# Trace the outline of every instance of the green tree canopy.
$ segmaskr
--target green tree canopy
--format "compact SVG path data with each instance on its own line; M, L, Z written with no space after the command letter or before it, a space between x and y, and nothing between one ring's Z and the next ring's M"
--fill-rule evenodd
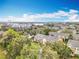
M64 42L58 41L56 42L54 42L52 46L52 47L56 52L57 50L57 52L60 56L61 59L64 59L62 58L67 59L71 56L72 52L72 51Z

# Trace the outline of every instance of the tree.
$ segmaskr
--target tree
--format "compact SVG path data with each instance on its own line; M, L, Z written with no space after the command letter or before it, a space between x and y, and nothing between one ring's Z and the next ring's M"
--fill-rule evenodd
M58 42L54 42L52 46L52 47L56 52L57 50L57 52L60 56L61 59L67 59L71 56L72 52L72 51L64 42L56 41Z
M31 42L31 45L26 44L24 45L22 50L21 51L20 56L17 56L16 59L38 59L39 51L40 45L37 43Z
M63 41L66 45L68 43L69 39L70 38L65 38L67 37L63 38Z
M5 57L7 57L4 50L0 47L0 59L8 59Z
M73 35L71 33L68 38L68 39L73 40Z
M56 51L55 51L48 45L47 45L43 47L42 50L42 59L59 59L59 56Z
M10 45L9 44L12 40L12 39L20 36L17 32L12 29L10 29L6 31L3 35L3 36L0 41L0 45L5 48L8 46L6 45Z
M27 43L27 40L28 38L24 36L20 36L20 37L13 38L11 42L7 47L8 52L9 56L9 58L14 59L16 58L16 56L20 55L20 52L23 47L23 45Z

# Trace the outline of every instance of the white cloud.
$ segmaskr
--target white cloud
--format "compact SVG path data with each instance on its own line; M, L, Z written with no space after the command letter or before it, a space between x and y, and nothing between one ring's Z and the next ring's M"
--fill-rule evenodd
M78 15L79 11L75 10L70 10L69 15L70 16L66 16L69 18L65 21L68 22L79 22L79 13Z
M65 22L79 22L79 13L78 15L79 11L71 9L72 10L70 10L67 12L60 10L56 12L52 13L48 13L36 14L24 14L23 16L19 17L10 16L2 18L0 18L0 21L5 22L37 22L38 21L43 22L40 20L44 20L46 23L47 19L51 19L53 21L55 17L56 19L57 20L62 19L62 16L63 17L67 17L69 19L65 19ZM45 21L45 19L46 19L46 20ZM62 21L63 21L64 20L62 20Z
M79 11L71 9L69 13L78 13Z

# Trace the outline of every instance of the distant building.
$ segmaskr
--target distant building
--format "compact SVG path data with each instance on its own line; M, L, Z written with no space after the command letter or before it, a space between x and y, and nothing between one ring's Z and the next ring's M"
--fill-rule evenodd
M32 25L39 26L43 26L45 24L40 23L36 23Z

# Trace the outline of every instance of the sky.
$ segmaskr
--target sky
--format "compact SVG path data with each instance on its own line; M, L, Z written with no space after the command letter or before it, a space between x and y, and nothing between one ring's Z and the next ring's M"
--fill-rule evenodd
M79 22L79 0L0 0L0 22Z

